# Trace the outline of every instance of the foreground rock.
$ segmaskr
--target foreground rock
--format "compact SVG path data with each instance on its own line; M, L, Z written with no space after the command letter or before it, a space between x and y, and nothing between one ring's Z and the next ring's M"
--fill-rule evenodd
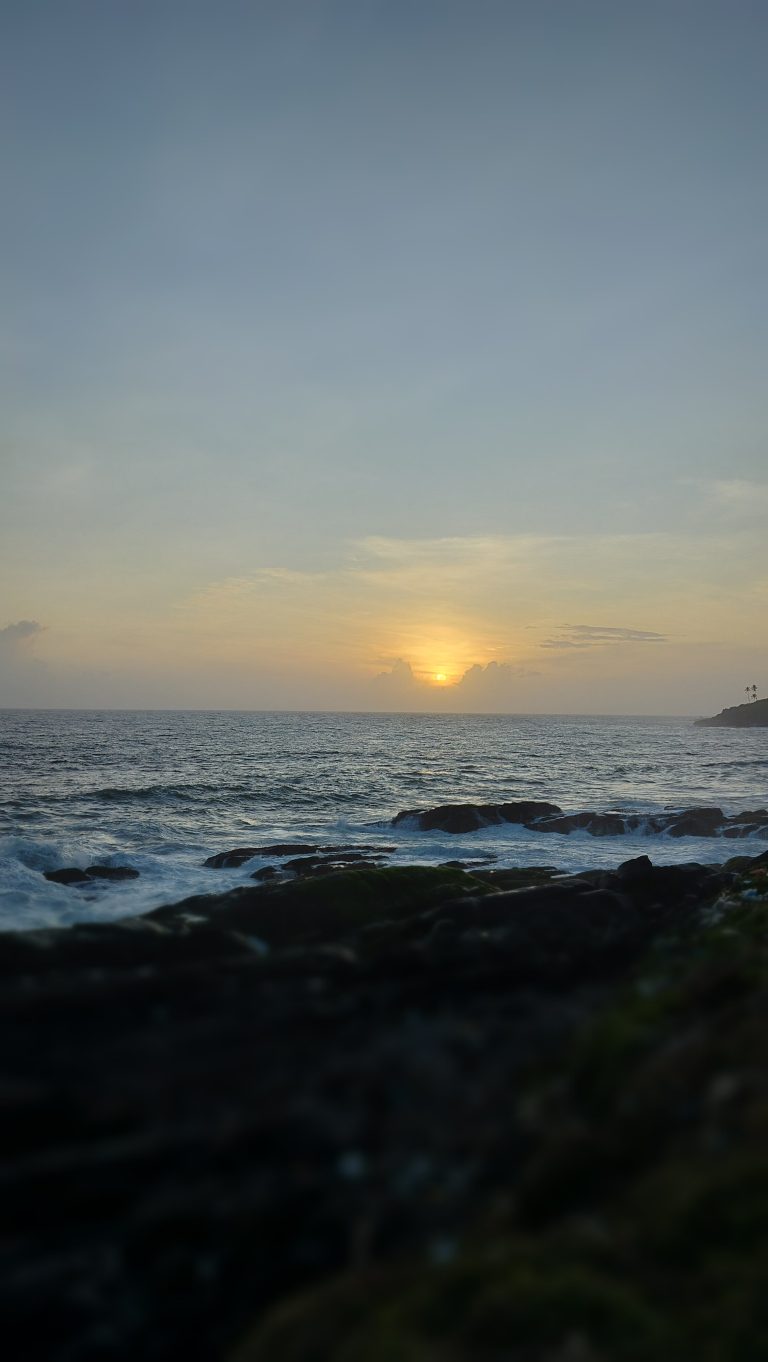
M470 1230L432 1265L393 1264L373 1273L358 1266L279 1306L243 1340L234 1362L303 1362L310 1357L340 1359L367 1355L367 1339L385 1337L384 1359L549 1362L601 1359L605 1362L673 1362L692 1356L703 1362L758 1362L768 1356L763 1309L768 1287L768 1158L765 1141L768 1078L764 1063L764 1037L768 1014L768 858L762 856L720 900L715 910L668 933L639 960L628 981L599 1006L571 1044L512 1100L518 1113L517 1169L486 1192ZM653 868L636 863L624 877L653 879Z
M728 816L719 808L694 808L650 815L586 811L565 815L557 805L532 801L491 805L443 805L427 810L407 810L397 814L392 821L393 825L406 824L421 830L438 830L458 834L504 823L516 823L536 832L568 834L575 831L585 831L595 836L618 836L632 833L667 834L677 837L745 837L755 835L768 836L768 810L763 808Z
M697 720L695 725L703 727L768 727L768 699L763 699L724 709L717 716Z
M303 1362L376 1356L386 1362L600 1359L758 1358L766 1272L762 1240L768 1207L765 1143L768 941L762 892L767 859L657 868L641 856L614 871L561 877L545 866L533 870L359 869L199 896L123 923L0 936L2 1072L0 1301L8 1338L20 1337L29 1362L171 1362Z

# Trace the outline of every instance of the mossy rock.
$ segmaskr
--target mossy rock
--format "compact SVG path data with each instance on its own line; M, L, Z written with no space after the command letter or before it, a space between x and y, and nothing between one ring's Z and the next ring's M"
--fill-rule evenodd
M504 1257L503 1249L458 1262L449 1268L415 1267L406 1275L403 1271L347 1277L282 1305L235 1350L233 1362L372 1362L496 1362L501 1359L547 1362L578 1341L582 1350L572 1354L602 1362L671 1362L675 1357L674 1332L633 1288L584 1263L561 1262L519 1249Z
M506 891L531 887L546 884L561 873L556 866L525 866L508 868L473 868L472 873L475 877L497 891Z
M768 914L761 877L750 871L720 904L676 934L657 942L618 993L612 993L566 1054L533 1079L532 1095L551 1087L556 1116L535 1115L528 1167L511 1171L509 1210L463 1240L461 1256L444 1268L418 1262L346 1277L278 1306L245 1341L231 1362L480 1362L559 1362L576 1357L601 1362L768 1362L768 1156L764 1153L768 1100L762 1074L768 1001ZM595 1249L568 1227L593 1224L602 1247Z
M204 919L257 937L272 946L296 945L314 941L339 939L377 921L409 918L456 897L489 893L489 887L463 871L446 868L418 867L355 868L317 878L301 879L280 885L244 886L220 895L195 896L167 909L158 909L149 916L167 923Z

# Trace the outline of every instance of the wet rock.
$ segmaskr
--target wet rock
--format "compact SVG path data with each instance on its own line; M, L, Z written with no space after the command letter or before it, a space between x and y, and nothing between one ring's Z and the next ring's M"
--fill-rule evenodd
M616 872L618 879L627 884L647 883L654 873L654 868L650 859L647 855L642 855L635 858L630 859L620 864Z
M262 857L306 857L318 855L333 855L339 857L343 854L347 862L367 856L379 856L391 853L397 849L390 845L382 846L378 845L358 844L323 845L298 842L285 842L231 849L208 857L203 864L211 868L236 868L257 856Z
M336 854L345 853L357 853L374 856L383 856L394 853L398 848L393 845L357 843L353 844L336 844L324 845L319 848L321 853L332 853Z
M725 816L721 808L693 808L673 817L667 824L667 830L671 836L679 837L684 836L711 837L715 835L723 826L725 822Z
M544 801L518 801L493 805L459 804L442 805L428 810L408 810L398 813L392 821L394 826L404 823L412 824L421 830L438 830L457 834L469 832L483 827L508 823L524 824L540 817L561 812L558 806Z
M373 868L382 857L373 857L361 851L353 851L295 858L285 861L282 867L284 871L300 876L312 875L357 865Z
M299 842L286 842L284 843L273 843L260 846L252 849L254 855L283 857L291 855L310 854L320 850L319 845Z
M260 882L264 882L274 880L281 874L276 866L267 866L253 872L251 878Z
M462 893L480 892L486 887L461 871L427 867L400 867L392 868L358 868L260 886L244 885L224 893L194 896L175 905L154 910L146 918L166 926L189 926L190 922L213 922L252 934L275 946L296 945L332 937L340 938L375 920L418 914L440 901Z
M283 854L272 849L261 850L257 847L241 847L212 855L203 862L204 866L216 869L227 868L237 868L258 855ZM313 850L316 848L296 846L294 850Z
M64 885L78 885L90 883L90 876L88 872L82 869L75 867L64 868L43 872L46 879L52 882Z
M100 864L88 865L86 874L92 878L112 881L131 880L139 877L140 872L132 866L113 866Z
M505 822L522 823L531 830L567 835L576 831L585 831L594 836L619 836L633 832L667 833L676 837L713 837L722 835L733 838L768 833L768 811L763 809L749 811L727 817L721 808L695 808L651 815L592 811L582 811L565 814L557 806L541 802L532 801L513 804L485 805L464 804L439 806L430 810L410 810L399 813L393 820L394 824L406 823L421 830L439 830L460 834Z
M595 836L605 836L622 835L625 830L625 820L623 816L613 813L582 812L574 814L537 819L534 825L528 822L527 826L535 827L536 831L566 834L579 830L584 830Z
M731 816L726 822L722 829L722 835L729 838L745 837L755 835L768 835L768 809L758 809Z

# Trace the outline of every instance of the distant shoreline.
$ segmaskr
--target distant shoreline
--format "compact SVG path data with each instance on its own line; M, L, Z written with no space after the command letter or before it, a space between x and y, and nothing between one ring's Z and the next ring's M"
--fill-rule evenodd
M230 714L354 715L403 718L409 717L462 718L571 719L575 720L588 719L622 720L641 719L660 721L688 720L703 723L712 720L696 720L693 713L582 712L552 711L489 711L403 710L275 708L187 707L164 706L156 707L34 706L0 706L0 713L155 714Z
M696 726L703 727L736 727L741 728L768 727L768 699L750 701L740 705L724 709L715 717L696 719Z

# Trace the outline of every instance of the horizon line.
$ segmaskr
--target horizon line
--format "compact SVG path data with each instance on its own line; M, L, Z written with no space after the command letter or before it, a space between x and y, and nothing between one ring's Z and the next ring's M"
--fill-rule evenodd
M358 715L404 717L433 717L454 718L477 717L542 718L688 718L707 717L688 712L544 711L520 711L516 710L490 711L398 710L315 708L292 708L266 707L252 708L208 706L14 706L0 706L0 713L133 713L138 714L161 713L240 714L301 714Z

